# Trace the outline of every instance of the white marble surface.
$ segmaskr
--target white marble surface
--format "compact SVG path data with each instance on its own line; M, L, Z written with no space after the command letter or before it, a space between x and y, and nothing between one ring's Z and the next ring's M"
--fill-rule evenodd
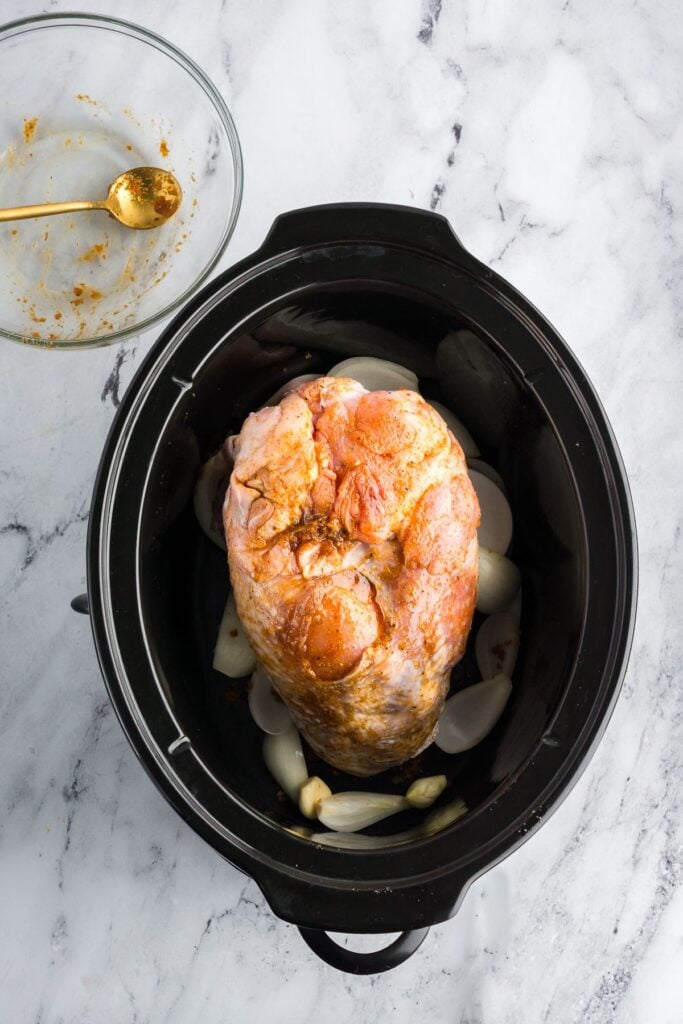
M473 886L456 920L435 928L418 956L388 976L353 979L317 963L293 928L272 917L255 885L217 857L170 809L139 766L104 696L87 621L69 611L69 599L84 588L84 548L90 492L101 446L122 393L154 333L109 349L73 354L47 353L0 342L0 1018L10 1024L74 1024L113 1021L214 1024L252 1019L282 1022L519 1022L676 1024L683 1013L683 913L681 835L681 462L683 190L682 185L683 35L680 10L673 0L548 0L375 0L204 0L200 17L188 2L118 0L117 12L161 32L188 51L211 74L234 113L244 148L246 177L243 211L224 266L257 246L278 211L328 200L386 200L436 208L448 216L466 245L527 294L567 338L599 390L617 434L630 476L640 531L640 611L633 655L620 702L597 755L568 799L534 839ZM7 19L41 10L25 0L4 0L0 14ZM112 4L91 1L90 8L106 13Z

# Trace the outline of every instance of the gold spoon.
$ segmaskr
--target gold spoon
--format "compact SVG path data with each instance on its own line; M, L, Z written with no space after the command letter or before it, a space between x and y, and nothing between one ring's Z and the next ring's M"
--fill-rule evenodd
M117 177L109 187L107 197L103 200L67 202L25 206L0 210L0 222L91 210L105 210L126 227L138 229L148 229L160 226L175 214L181 204L182 190L176 178L169 172L163 169L145 166L128 170Z

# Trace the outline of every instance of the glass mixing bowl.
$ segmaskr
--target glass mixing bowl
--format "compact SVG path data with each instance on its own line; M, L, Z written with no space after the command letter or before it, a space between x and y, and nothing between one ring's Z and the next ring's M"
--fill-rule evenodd
M23 19L0 28L0 65L12 88L0 111L0 207L105 197L109 183L125 169L145 165L167 168L176 176L184 192L179 212L161 228L141 232L121 226L103 211L69 214L0 224L0 334L11 339L48 348L73 348L106 344L150 326L184 302L207 276L224 251L235 227L244 179L237 131L224 101L199 67L171 44L144 28L112 18L77 13Z

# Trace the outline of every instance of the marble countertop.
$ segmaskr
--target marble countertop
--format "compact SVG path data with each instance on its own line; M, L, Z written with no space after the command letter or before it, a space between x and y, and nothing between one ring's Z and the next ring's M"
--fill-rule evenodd
M277 212L340 199L408 203L445 213L468 249L510 280L546 314L577 353L606 406L629 472L640 533L640 608L633 653L620 700L600 748L571 795L532 840L472 886L455 920L434 928L420 952L394 973L370 978L344 977L315 960L293 927L274 919L255 884L219 858L166 804L138 763L109 707L86 620L71 613L68 600L84 589L86 524L93 479L106 432L128 382L156 334L152 331L114 347L83 353L49 353L0 342L0 964L1 1018L9 1024L93 1024L100 1021L213 1024L250 1019L284 1022L549 1022L561 1024L672 1024L681 1020L683 952L681 749L681 461L683 194L682 179L683 35L674 1L425 0L265 0L205 1L200 15L180 0L144 4L119 0L116 12L170 37L209 72L234 114L245 152L246 183L242 213L223 267L256 248ZM24 0L2 4L5 20L42 10ZM91 0L90 9L107 14L114 5ZM53 0L45 10L69 9L70 4Z

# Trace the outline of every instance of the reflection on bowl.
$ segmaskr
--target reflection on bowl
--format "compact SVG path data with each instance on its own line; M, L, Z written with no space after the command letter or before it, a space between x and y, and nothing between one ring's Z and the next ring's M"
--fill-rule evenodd
M165 167L178 178L185 196L180 210L165 226L146 232L129 230L101 211L9 222L0 226L0 332L10 338L48 347L79 347L106 343L151 325L185 300L202 282L225 249L234 228L241 196L242 169L239 145L232 119L219 94L197 66L170 44L136 26L106 18L62 14L16 22L0 30L0 56L5 74L12 83L12 100L0 114L0 207L105 197L109 183L125 169L143 165ZM40 67L40 75L26 75L26 67Z

